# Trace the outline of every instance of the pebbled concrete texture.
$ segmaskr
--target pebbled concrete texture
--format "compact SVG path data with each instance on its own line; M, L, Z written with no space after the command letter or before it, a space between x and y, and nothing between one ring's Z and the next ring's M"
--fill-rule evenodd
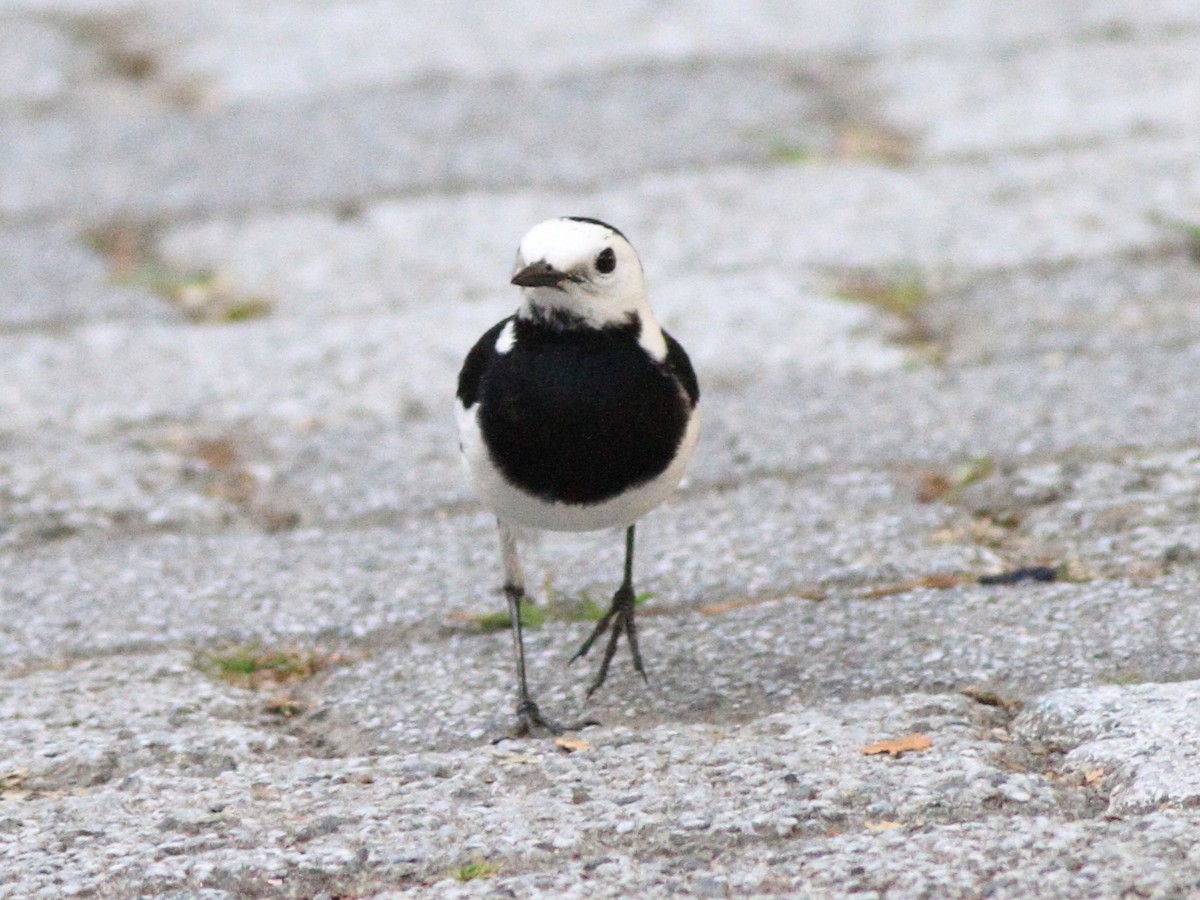
M1195 388L1200 210L1200 17L1189 0L995 4L956 1L560 5L552 19L537 4L457 2L397 11L377 0L186 4L168 0L0 0L0 416L0 897L345 897L453 896L1182 897L1199 893L1197 724L1200 704L1200 395ZM586 698L596 656L567 665L621 574L619 534L549 535L523 551L543 623L526 629L532 689L550 716L603 722L554 740L506 740L512 705L511 637L486 617L504 611L494 522L472 500L456 458L450 401L461 356L516 300L507 280L517 239L532 222L566 212L614 221L639 247L661 321L689 350L703 381L705 433L684 487L638 527L639 632L651 680L643 684L621 650L605 688ZM979 584L978 578L1032 566L1053 568L1056 583Z
M1014 728L1026 738L1052 748L1065 749L1064 769L1082 774L1084 780L1106 778L1111 781L1108 810L1115 815L1144 813L1163 808L1195 808L1198 794L1195 733L1198 696L1187 684L1151 684L1109 687L1085 691L1069 689L1048 693L1022 714Z

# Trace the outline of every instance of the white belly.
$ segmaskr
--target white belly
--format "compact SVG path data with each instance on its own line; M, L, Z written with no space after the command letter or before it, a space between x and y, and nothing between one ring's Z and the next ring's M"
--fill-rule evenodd
M525 492L507 483L493 465L481 435L476 416L478 405L469 410L455 403L463 460L471 483L482 503L503 519L531 528L555 531L588 531L630 525L664 501L676 488L683 475L699 436L699 410L693 410L677 454L667 469L653 479L611 499L592 504L553 503Z

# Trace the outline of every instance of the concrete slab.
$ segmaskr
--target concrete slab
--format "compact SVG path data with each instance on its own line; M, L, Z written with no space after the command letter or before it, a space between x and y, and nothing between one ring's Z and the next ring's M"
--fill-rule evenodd
M144 104L53 114L24 121L0 118L0 219L41 220L57 215L99 225L120 218L140 220L324 206L348 207L379 194L527 185L605 184L645 172L744 160L769 161L778 146L828 143L829 128L817 117L812 85L775 60L617 69L602 75L571 74L546 85L506 77L483 81L434 80L415 85L296 98L267 106L193 111L187 108L147 109Z
M1194 753L1200 563L1195 233L1200 207L1194 59L1200 23L1191 0L992 4L974 0L667 6L566 4L552 21L526 4L444 4L398 18L378 2L0 0L0 60L20 76L0 90L0 861L0 898L101 894L217 897L400 896L1189 896L1200 890ZM533 221L567 212L600 215L627 230L644 257L661 319L692 352L704 385L705 434L684 490L638 527L639 634L652 680L642 683L622 650L602 691L584 698L596 659L566 665L621 569L618 534L555 536L525 554L546 623L526 630L532 687L548 713L602 719L564 745L541 739L491 744L512 723L512 642L481 617L502 612L494 522L474 505L458 470L448 406L462 353L516 300L506 281L516 240ZM202 270L229 296L263 298L246 321L196 324L158 297ZM118 262L142 289L119 285L96 249L96 234L145 237ZM1056 583L978 584L975 577L1035 565L1054 568ZM909 737L916 746L895 756L861 752L870 742Z
M1185 253L1111 258L986 276L963 288L933 295L920 309L921 323L939 339L946 363L956 366L1020 359L1045 362L1079 356L1100 357L1133 352L1154 353L1157 348L1185 346L1194 341L1200 281L1200 267Z
M0 20L0 66L7 74L0 88L0 110L15 106L38 106L52 103L61 99L68 89L75 55L70 40L62 31L42 22L22 18L2 16Z
M119 284L101 258L84 244L68 226L0 230L0 271L4 272L6 301L0 309L0 331L40 329L48 330L67 329L89 323L127 319L139 321L178 321L178 316L164 301L144 288Z
M934 156L957 154L994 154L1003 147L1025 152L1097 143L1148 135L1196 136L1198 127L1192 111L1200 105L1200 35L1191 30L1161 33L1146 40L1131 39L1118 28L1113 40L1086 44L1036 43L1013 52L990 56L982 67L977 52L916 54L897 66L891 58L879 65L872 81L883 98L883 114L897 127L919 133L922 152Z
M1160 810L1195 808L1199 796L1196 731L1200 704L1200 686L1195 681L1167 684L1109 686L1086 691L1074 690L1055 691L1042 696L1013 725L1024 741L1041 743L1065 755L1062 769L1083 781L1106 781L1109 813L1117 817Z
M1015 45L1044 43L1068 29L1085 41L1133 42L1194 25L1194 12L1181 0L1137 4L1122 0L1048 9L1044 4L1026 3L1002 13L983 2L841 3L836 8L816 1L782 5L771 1L742 3L735 9L717 1L693 4L682 21L674 10L627 2L610 3L602 10L584 3L561 4L549 20L536 4L522 2L482 5L461 0L398 16L381 0L303 4L298 15L296 3L227 0L203 5L158 2L146 4L145 20L137 30L141 40L156 43L165 60L162 77L202 83L216 103L261 103L289 96L399 83L429 77L477 77L508 73L539 77L665 61L778 55L808 58L819 55L902 55L923 50L1003 51Z

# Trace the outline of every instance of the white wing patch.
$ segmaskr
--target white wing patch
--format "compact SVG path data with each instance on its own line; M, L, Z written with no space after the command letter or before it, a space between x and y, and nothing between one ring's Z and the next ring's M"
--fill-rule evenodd
M512 349L516 342L515 322L510 320L505 326L500 333L495 344L495 351L499 354L506 354Z

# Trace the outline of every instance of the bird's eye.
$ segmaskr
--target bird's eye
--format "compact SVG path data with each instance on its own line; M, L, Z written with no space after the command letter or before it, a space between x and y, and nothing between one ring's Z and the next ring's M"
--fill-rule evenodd
M615 270L616 262L616 258L613 249L611 247L603 249L596 258L595 263L596 270L602 274L608 274Z

